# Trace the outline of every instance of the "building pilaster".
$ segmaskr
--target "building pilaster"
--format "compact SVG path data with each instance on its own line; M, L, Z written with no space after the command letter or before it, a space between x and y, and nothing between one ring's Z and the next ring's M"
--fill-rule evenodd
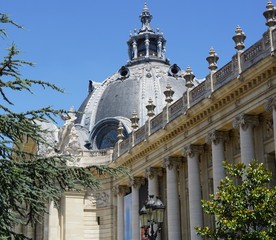
M119 240L124 239L124 198L125 194L129 192L129 187L125 185L119 185L114 189L115 193L117 196L117 239Z
M85 192L66 192L64 198L64 222L62 231L64 232L64 239L69 240L82 240L84 236L84 224L83 205Z
M59 240L60 238L60 231L59 218L59 214L58 209L54 206L54 202L52 200L49 204L49 215L47 216L49 220L48 227L48 234L47 239L55 240Z
M275 156L276 158L276 95L273 96L266 101L265 106L266 110L270 111L272 112L273 122L273 126L274 142Z

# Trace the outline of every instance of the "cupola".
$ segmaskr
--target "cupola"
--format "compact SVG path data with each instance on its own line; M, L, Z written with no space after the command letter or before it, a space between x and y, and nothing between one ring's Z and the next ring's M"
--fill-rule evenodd
M156 32L151 28L150 24L153 17L149 11L147 4L145 2L140 18L142 25L141 29L137 33L137 30L134 30L134 34L131 34L128 43L127 41L128 46L129 56L129 65L131 65L143 61L153 60L165 62L169 62L166 58L166 46L165 48L166 41L163 36L163 33L157 28Z

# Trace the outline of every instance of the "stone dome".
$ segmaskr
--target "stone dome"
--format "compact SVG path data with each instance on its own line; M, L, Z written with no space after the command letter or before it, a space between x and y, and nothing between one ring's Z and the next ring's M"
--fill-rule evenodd
M175 64L171 65L165 55L166 50L165 46L166 42L162 34L159 30L155 31L151 28L150 24L152 17L145 3L140 19L142 23L142 27L137 33L136 29L127 43L128 44L129 60L127 64L123 66L114 74L101 83L89 82L89 93L84 101L78 111L84 113L77 116L76 125L79 131L85 146L89 149L100 149L113 147L117 140L117 128L120 121L124 128L124 133L125 138L132 131L130 118L132 117L133 112L136 112L139 118L139 126L142 126L148 118L146 106L151 98L155 107L155 114L160 113L166 105L164 92L169 84L174 92L173 99L176 100L180 98L186 90L185 83L181 69Z

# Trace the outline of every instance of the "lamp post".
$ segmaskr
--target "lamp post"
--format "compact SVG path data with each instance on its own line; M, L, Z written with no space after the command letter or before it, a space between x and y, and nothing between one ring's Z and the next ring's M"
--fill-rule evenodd
M156 196L154 200L154 195L150 195L148 199L145 203L140 211L140 214L141 228L144 228L145 230L144 234L146 238L150 240L154 240L156 239L158 234L161 230L162 224L164 220L164 213L165 207L160 198ZM154 227L157 226L156 228Z

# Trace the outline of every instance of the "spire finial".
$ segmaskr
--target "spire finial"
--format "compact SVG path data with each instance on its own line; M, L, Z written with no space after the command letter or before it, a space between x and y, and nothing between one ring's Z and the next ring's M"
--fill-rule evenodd
M150 26L150 23L153 17L152 16L149 11L149 9L146 2L145 1L144 6L142 12L140 16L140 19L142 23L142 27L139 32L139 33L144 32L153 32L153 31Z

